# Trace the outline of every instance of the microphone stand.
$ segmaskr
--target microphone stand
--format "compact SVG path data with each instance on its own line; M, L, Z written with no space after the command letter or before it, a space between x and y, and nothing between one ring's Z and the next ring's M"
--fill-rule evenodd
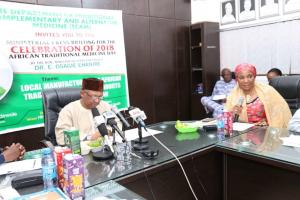
M125 134L126 128L124 122L121 120L120 120L122 124L122 131L124 135L124 137L126 137Z
M125 133L126 129L123 122L122 123L122 131L124 135L124 137L126 137ZM122 140L122 142L123 142L123 141Z
M117 153L116 148L117 150L116 146L117 148L116 139L115 133L116 135L116 131L112 126L112 130L113 138L112 145L114 149L115 154L118 155L118 151ZM124 135L124 139L125 137L125 131L124 133L123 128L122 126L122 131ZM125 141L122 137L122 142L125 143L126 141L126 139Z
M116 130L112 129L113 139L112 143L113 147L116 145L115 135L115 131Z
M139 138L135 140L134 141L135 144L133 146L134 150L138 150L139 151L144 150L149 148L149 145L147 144L148 142L148 140L144 138L142 138L142 127L140 123L138 123L138 134Z
M97 152L94 152L92 153L93 157L94 160L101 161L113 159L115 157L114 153L113 153L108 145L104 145L102 150Z

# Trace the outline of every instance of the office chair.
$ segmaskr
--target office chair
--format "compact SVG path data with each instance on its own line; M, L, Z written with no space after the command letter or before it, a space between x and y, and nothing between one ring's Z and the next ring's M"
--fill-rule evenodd
M300 76L298 75L294 75L296 76L278 76L271 79L270 84L272 86L277 90L286 101L287 102L292 113L293 114L295 113L298 108L300 108Z
M55 133L55 128L58 118L59 113L64 106L73 101L80 99L80 88L54 88L52 89L47 89L42 91L43 110L45 129L45 139L49 141L54 145L57 145ZM43 143L46 141L42 141Z

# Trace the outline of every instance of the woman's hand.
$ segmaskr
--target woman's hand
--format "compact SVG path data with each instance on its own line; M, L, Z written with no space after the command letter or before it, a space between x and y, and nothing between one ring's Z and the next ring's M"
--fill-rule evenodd
M233 115L240 115L242 111L242 106L238 105L236 105L234 106L232 111Z

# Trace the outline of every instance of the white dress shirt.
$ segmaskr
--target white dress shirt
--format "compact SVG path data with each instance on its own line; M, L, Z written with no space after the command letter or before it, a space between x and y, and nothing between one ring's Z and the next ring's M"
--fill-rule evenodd
M288 130L298 132L300 132L300 109L298 109L293 116L288 125Z

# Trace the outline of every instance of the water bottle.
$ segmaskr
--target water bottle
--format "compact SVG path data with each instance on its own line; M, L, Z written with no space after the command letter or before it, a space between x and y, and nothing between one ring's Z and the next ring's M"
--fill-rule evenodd
M224 117L223 113L219 113L217 117L217 130L218 134L224 135L224 127L225 129Z
M230 112L226 110L224 110L224 115L223 113L225 121L224 126L224 130L225 136L227 136L228 137L233 135L233 116L232 112Z
M45 148L41 150L43 155L42 158L42 170L44 186L44 190L46 190L57 186L57 179L56 166L54 158L52 152L50 148Z

